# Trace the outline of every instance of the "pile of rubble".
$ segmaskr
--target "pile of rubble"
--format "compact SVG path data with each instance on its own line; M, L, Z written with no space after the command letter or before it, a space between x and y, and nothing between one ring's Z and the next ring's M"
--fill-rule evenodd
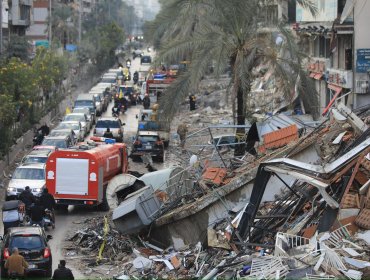
M66 248L66 258L81 259L82 270L89 276L112 276L122 279L148 277L173 278L188 278L199 277L207 279L218 277L229 278L234 277L266 279L291 278L324 279L344 277L352 279L370 278L370 146L369 109L353 112L340 103L332 109L328 120L316 127L306 125L298 120L292 122L284 116L277 115L255 127L263 141L256 145L257 155L233 159L233 149L218 149L210 142L213 137L209 128L205 127L188 136L184 150L170 147L181 166L146 174L134 180L143 182L144 187L129 195L113 210L112 225L109 217L103 217L86 220L77 232L72 233ZM123 232L140 221L140 230L123 235L116 230ZM229 163L238 160L238 165Z

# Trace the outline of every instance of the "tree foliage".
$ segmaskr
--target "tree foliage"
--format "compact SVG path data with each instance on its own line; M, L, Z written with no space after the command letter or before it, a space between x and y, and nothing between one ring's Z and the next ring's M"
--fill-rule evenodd
M235 117L237 125L244 125L248 104L247 97L250 93L251 83L254 79L252 71L255 66L263 64L274 70L274 74L287 99L291 98L295 86L304 86L305 91L300 91L308 96L310 100L316 100L316 92L307 79L302 64L302 59L307 56L300 51L290 30L286 29L283 21L274 28L268 28L271 24L266 21L266 6L273 4L273 0L262 1L258 0L238 1L232 0L169 0L162 3L162 8L156 19L146 25L146 35L159 49L157 61L171 62L186 59L191 61L187 71L174 82L166 92L168 98L162 99L160 105L167 117L173 116L180 104L189 93L196 89L201 79L207 72L209 65L214 64L214 76L219 77L229 65L232 71L231 80L233 86L232 99L236 107ZM307 7L312 5L310 0L296 0ZM283 40L278 45L276 41L277 35ZM314 105L310 109L315 110Z

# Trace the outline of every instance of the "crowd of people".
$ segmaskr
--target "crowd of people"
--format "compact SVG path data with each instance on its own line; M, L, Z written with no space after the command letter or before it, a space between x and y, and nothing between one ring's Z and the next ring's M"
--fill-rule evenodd
M53 196L48 193L48 189L44 188L42 193L40 197L36 198L33 194L29 186L26 186L24 190L20 193L19 198L25 205L26 213L30 218L30 222L33 226L33 224L37 224L44 228L44 221L45 211L47 210L51 211L52 215L51 220L54 228L55 224L55 220L54 211L56 203Z
M38 198L34 196L29 186L26 186L24 191L20 192L19 199L24 204L26 213L30 218L30 225L38 225L42 227L44 226L44 216L46 211L50 211L52 213L50 218L52 223L53 227L55 226L55 219L54 212L56 204L53 196L49 193L47 188L44 188L42 193L40 197ZM23 278L26 277L26 273L29 266L27 262L22 255L19 254L18 248L14 247L12 250L12 254L7 259L4 266L7 271L9 277ZM66 261L61 259L57 269L55 269L52 279L74 279L72 271L66 267Z

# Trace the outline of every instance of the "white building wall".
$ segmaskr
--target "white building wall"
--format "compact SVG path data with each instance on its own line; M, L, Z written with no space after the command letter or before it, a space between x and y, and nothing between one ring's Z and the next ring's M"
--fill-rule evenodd
M355 4L354 11L354 29L355 39L354 46L355 50L354 57L354 64L356 67L357 57L357 49L370 49L370 35L369 31L370 23L370 0L357 0ZM355 94L355 102L354 107L357 108L365 105L370 104L370 93L365 94ZM370 77L370 73L358 73L356 72L355 76L355 80L368 80L369 82Z

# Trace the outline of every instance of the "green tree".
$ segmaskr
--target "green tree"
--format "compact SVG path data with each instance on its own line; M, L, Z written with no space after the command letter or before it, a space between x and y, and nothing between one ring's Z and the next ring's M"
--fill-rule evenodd
M57 42L65 48L66 44L71 43L75 43L77 39L78 29L77 31L78 21L78 17L73 8L65 4L59 3L55 3L53 8L52 17L52 26L53 42Z
M31 44L30 44L25 36L20 36L16 34L11 34L10 37L9 42L7 46L6 51L8 59L15 57L19 58L24 61L28 61L30 59L28 58L30 47L31 49Z
M209 65L214 64L214 76L219 77L229 65L231 67L232 100L236 107L234 114L237 125L245 125L247 106L247 97L250 93L253 77L252 68L263 63L274 69L274 73L276 78L286 94L286 98L290 98L292 89L297 85L301 89L300 93L309 100L316 100L315 91L306 76L305 71L302 67L302 60L305 56L299 49L295 42L294 36L281 23L274 29L263 28L270 25L265 16L266 7L273 2L269 0L262 1L258 0L239 1L235 0L169 0L163 2L161 10L154 21L146 25L146 35L160 48L157 61L179 61L185 59L192 61L186 71L165 91L169 98L161 99L160 105L166 117L170 117L174 115L179 105L190 92L197 89L199 83L208 70ZM299 0L299 2L314 11L315 9L310 0ZM246 152L244 145L239 145L235 155L242 155ZM283 43L276 44L276 32L283 39ZM237 133L245 134L245 129L238 129ZM312 107L312 111L316 109Z

